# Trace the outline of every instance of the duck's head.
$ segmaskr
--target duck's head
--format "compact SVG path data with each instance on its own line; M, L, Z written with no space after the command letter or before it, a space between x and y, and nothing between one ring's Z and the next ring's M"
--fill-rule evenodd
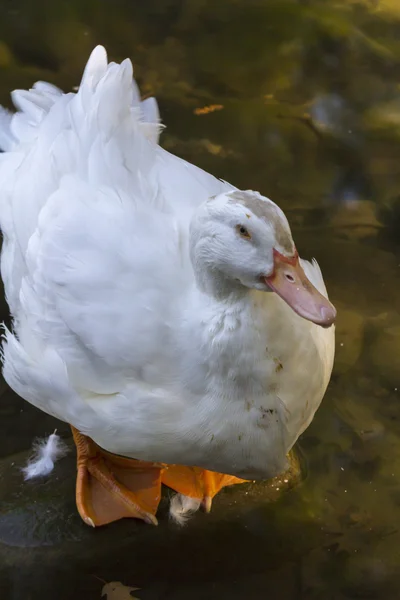
M211 198L198 209L191 223L191 257L197 280L203 291L217 295L226 295L235 292L244 292L247 288L276 293L300 316L321 326L330 327L336 318L336 311L332 304L317 290L307 277L300 263L299 258L286 217L280 208L270 200L253 191L232 191Z

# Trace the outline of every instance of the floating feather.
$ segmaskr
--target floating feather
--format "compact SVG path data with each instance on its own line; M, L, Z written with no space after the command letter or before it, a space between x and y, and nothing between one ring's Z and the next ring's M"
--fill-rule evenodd
M181 494L177 494L172 497L170 504L170 511L169 511L171 519L179 525L184 526L188 520L200 507L201 501Z
M62 439L57 435L55 430L47 439L38 440L34 444L32 457L29 460L27 465L22 470L24 474L24 479L27 480L39 477L47 476L53 469L56 461L61 458L67 453L68 449Z

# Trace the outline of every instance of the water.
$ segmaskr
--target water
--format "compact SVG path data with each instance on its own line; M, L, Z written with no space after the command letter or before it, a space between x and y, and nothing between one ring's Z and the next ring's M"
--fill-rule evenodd
M227 490L218 497L212 515L198 514L183 531L168 523L164 507L157 530L134 522L119 523L94 532L80 523L74 508L74 456L59 463L53 479L39 484L23 484L19 471L34 436L51 432L58 425L65 436L69 429L17 399L2 382L0 389L0 589L5 600L99 599L104 582L117 581L141 589L133 594L142 599L280 598L284 600L368 598L399 598L400 430L400 244L400 41L400 7L396 0L269 1L149 0L145 3L122 1L0 0L0 102L8 105L10 89L29 87L36 79L48 80L68 90L78 84L83 64L95 43L105 43L112 59L132 58L143 93L156 95L167 128L162 137L163 146L240 187L260 190L280 204L288 214L300 254L320 261L331 296L339 311L336 364L329 389L318 413L296 448L302 464L300 482L291 476L289 483L259 484ZM1 318L7 318L7 308L3 300Z

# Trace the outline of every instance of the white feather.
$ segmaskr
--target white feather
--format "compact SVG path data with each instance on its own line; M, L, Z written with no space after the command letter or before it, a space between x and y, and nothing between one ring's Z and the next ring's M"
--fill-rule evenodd
M13 115L14 114L9 111L0 105L0 150L5 151L11 151L16 141L11 131L11 123Z
M56 461L61 458L67 453L68 449L65 444L55 431L55 432L46 439L35 441L33 448L33 454L28 463L22 470L24 474L24 479L29 480L34 478L47 476L53 469Z
M170 511L169 509L170 518L176 523L181 526L184 526L193 514L200 508L201 502L200 500L193 498L180 494L176 494L171 498L170 505Z

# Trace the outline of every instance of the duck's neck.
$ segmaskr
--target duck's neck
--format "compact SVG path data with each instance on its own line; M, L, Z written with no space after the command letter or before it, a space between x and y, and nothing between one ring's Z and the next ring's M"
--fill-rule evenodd
M250 290L242 285L240 282L227 277L218 269L208 268L204 265L195 269L195 275L198 291L202 294L209 297L210 301L234 304L237 302L242 303L249 295Z
M271 294L261 294L244 286L240 282L226 276L221 271L202 262L192 261L195 275L195 282L185 298L181 298L183 307L178 335L178 342L181 370L179 378L185 382L185 387L193 392L203 396L209 386L224 393L230 393L226 379L228 371L237 391L240 396L240 381L248 378L253 366L256 362L254 356L261 353L255 341L259 338L259 329L266 324L269 316L264 314L261 320L263 297Z
M208 279L207 286L201 289L197 286L193 287L186 303L186 308L182 316L178 335L180 372L179 379L185 382L185 388L196 396L205 397L211 388L215 394L233 395L232 384L235 388L234 392L239 397L241 393L241 382L250 379L253 366L256 362L254 355L259 353L258 343L260 320L258 297L250 290L241 288L240 290L227 286L213 285Z

